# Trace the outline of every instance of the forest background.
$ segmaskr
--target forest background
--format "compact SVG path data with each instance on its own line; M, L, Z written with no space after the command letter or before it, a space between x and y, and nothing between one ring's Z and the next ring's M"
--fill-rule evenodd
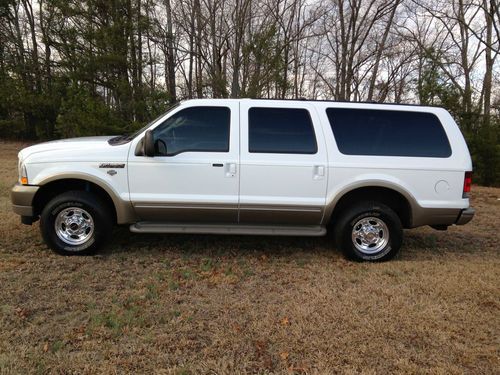
M187 98L287 98L328 99L340 101L372 101L384 103L406 103L443 106L454 116L466 138L473 158L476 183L500 186L500 10L497 0L107 0L0 0L0 139L46 140L67 137L131 132L163 112L173 103Z

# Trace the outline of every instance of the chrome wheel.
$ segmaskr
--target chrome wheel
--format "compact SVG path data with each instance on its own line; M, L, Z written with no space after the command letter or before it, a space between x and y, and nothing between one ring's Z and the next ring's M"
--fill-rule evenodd
M389 240L389 231L387 225L381 220L375 217L367 217L360 220L353 226L351 238L356 249L365 254L371 255L376 253L383 249L387 244Z
M57 216L54 224L56 233L59 238L60 239L67 244L75 246L83 244L89 240L92 236L94 231L94 222L92 217L85 209L74 207L70 207L61 211Z

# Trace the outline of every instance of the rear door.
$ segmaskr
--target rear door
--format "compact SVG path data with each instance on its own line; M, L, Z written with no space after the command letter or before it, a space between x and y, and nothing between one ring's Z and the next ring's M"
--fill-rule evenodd
M239 221L243 224L258 224L262 223L281 224L316 225L321 223L325 201L327 185L327 155L321 126L313 105L301 102L242 100L240 106L241 135L240 170L240 208Z

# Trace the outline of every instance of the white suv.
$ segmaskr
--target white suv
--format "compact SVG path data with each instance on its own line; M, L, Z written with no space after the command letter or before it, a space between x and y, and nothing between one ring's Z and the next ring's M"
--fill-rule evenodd
M464 138L450 114L442 108L399 105L348 103L325 101L226 99L201 99L182 102L135 134L126 136L80 138L44 143L23 149L19 154L19 181L12 190L13 209L27 225L39 218L42 235L48 245L61 255L90 254L96 251L112 231L113 224L129 224L131 231L141 233L198 233L320 236L333 229L338 247L350 258L357 260L385 260L394 256L401 246L403 229L427 225L440 229L469 222L475 213L469 206L472 163Z

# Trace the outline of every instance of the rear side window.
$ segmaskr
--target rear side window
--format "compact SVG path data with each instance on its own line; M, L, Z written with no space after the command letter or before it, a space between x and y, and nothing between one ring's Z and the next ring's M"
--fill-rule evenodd
M249 153L272 153L295 154L315 154L317 151L317 145L312 122L309 112L305 109L289 108L262 108L254 107L249 109Z
M329 108L326 112L338 146L341 153L351 155L403 156L414 157L430 157L445 158L451 156L451 149L448 139L440 121L434 114L421 112L357 109L337 108Z

